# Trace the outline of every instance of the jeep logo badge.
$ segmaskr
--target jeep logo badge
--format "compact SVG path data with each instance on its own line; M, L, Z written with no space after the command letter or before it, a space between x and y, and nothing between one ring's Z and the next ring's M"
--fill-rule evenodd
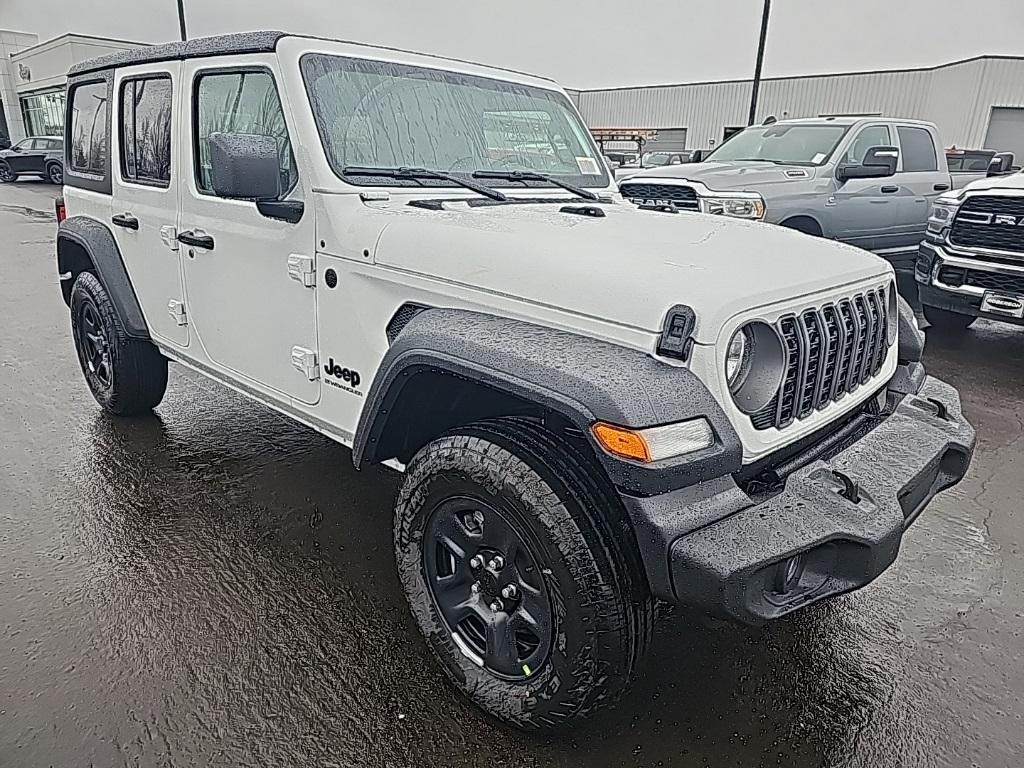
M347 368L343 368L336 364L333 358L329 358L328 363L323 367L326 374L344 382L353 388L358 387L361 380L360 375L357 371L351 370Z

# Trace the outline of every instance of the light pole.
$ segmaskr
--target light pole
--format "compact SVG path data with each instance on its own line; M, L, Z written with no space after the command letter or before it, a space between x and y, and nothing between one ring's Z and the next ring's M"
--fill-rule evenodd
M760 33L749 112L748 119L748 126L754 124L756 117L756 113L765 45L771 5L771 0L764 0L763 12Z
M183 4L183 0L177 0L177 7L181 42L187 40L185 16Z

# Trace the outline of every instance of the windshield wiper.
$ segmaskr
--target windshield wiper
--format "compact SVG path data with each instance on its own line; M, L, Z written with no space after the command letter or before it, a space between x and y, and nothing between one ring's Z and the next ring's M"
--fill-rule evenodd
M371 167L349 166L342 169L342 175L359 176L372 176L414 180L430 179L445 180L476 192L481 195L496 201L506 201L508 197L499 191L481 184L441 171L423 168L407 167L390 168L384 167Z
M593 192L578 186L538 172L522 170L477 170L471 175L475 178L489 178L523 182L530 181L546 182L571 192L582 198L593 201L599 200L599 196Z

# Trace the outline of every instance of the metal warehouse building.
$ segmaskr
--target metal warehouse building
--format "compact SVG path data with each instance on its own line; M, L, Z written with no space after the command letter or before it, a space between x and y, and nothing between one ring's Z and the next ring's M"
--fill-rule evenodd
M1019 163L1024 157L1024 57L982 56L928 68L762 79L756 121L772 115L778 119L830 115L875 115L921 119L936 123L946 146L1013 151ZM719 145L724 138L746 124L752 85L751 79L673 85L569 91L590 128L659 129L659 135L685 141L687 148L707 148Z

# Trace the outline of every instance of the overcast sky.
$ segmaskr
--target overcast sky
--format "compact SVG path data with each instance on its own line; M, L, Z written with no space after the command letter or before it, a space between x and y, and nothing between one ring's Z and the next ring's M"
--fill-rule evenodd
M190 37L254 29L278 29L413 49L514 68L554 77L567 87L586 88L750 77L753 70L762 0L505 0L244 0L184 0ZM765 61L765 76L932 65L984 53L1024 55L1024 0L774 0ZM43 40L69 31L150 42L178 39L176 0L0 0L0 28L34 32Z

